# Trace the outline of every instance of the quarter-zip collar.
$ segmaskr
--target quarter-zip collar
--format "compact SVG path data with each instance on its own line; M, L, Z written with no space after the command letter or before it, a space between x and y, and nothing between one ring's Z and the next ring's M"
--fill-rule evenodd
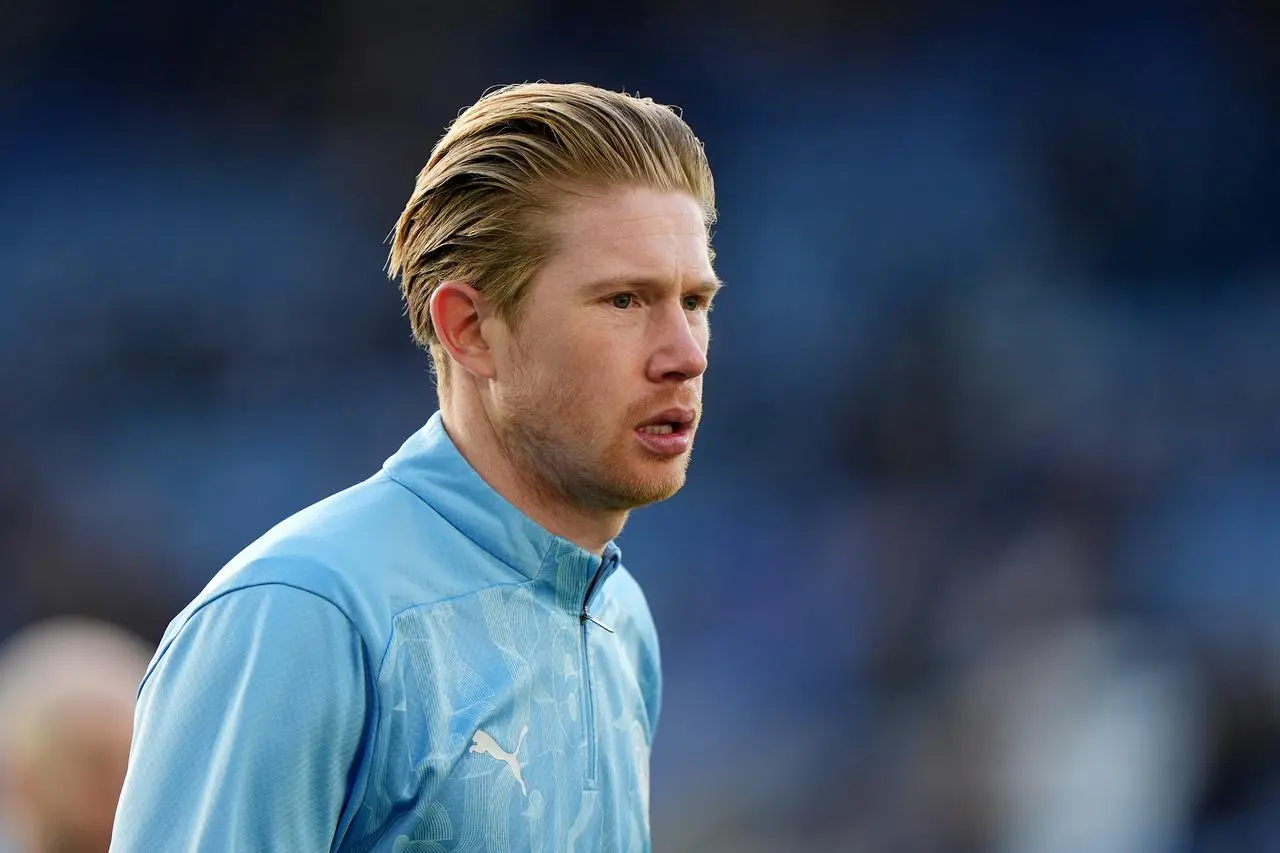
M590 606L620 562L620 549L612 542L608 543L601 558L540 526L488 485L464 458L446 431L439 411L382 466L386 475L413 493L461 533L521 576L553 586L558 607L585 618Z

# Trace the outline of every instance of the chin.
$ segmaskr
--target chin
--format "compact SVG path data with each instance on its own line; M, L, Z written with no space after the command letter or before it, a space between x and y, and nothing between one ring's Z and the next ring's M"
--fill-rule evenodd
M595 467L596 476L589 479L595 483L586 490L595 498L590 503L618 510L630 510L666 500L674 495L685 485L689 455L665 458L630 454L624 452Z
M663 501L675 495L683 487L686 478L682 465L678 473L669 473L665 476L640 476L625 483L617 483L619 495L624 495L631 507L636 508Z

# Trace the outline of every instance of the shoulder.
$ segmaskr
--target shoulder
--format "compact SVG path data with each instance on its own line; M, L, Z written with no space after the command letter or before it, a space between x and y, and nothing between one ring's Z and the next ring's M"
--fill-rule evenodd
M637 621L645 630L653 631L653 621L648 602L640 585L631 573L625 567L619 567L610 578L606 588L609 595L628 616Z
M280 522L226 563L179 617L190 616L218 600L242 590L263 587L293 588L327 601L358 627L372 629L370 605L377 592L377 573L368 570L372 563L385 562L397 518L411 515L414 509L400 487L387 479L376 476L305 508Z
M651 659L652 665L656 667L659 652L656 626L646 597L641 587L632 574L620 566L610 578L605 588L608 600L606 605L609 618L625 629L623 634L630 644L637 646L642 657Z
M395 614L405 608L466 594L484 580L477 568L484 558L472 544L418 497L382 472L367 480L313 504L276 525L224 565L170 625L170 634L204 609L228 597L255 588L255 598L262 598L264 590L296 590L328 603L350 622L371 649L383 647Z

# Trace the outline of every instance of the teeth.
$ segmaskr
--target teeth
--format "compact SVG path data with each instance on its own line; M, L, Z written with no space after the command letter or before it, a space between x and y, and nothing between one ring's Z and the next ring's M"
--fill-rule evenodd
M644 433L651 434L669 434L673 432L674 428L672 424L668 423L664 424L658 424L645 426L641 428Z

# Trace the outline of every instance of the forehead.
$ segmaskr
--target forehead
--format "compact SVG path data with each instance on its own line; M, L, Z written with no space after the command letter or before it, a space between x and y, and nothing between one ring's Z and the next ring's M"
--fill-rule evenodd
M637 188L573 197L551 222L556 248L543 269L546 278L569 283L621 276L635 276L639 278L705 279L713 277L706 228L699 203L688 194Z

